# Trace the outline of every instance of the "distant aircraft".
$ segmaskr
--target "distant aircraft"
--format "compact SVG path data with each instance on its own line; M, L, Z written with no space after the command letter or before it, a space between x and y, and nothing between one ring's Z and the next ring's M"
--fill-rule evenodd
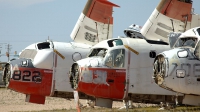
M55 97L70 98L74 98L73 93L73 89L71 89L68 76L71 64L76 61L80 59L84 58L89 51L92 46L99 42L103 40L112 38L113 32L113 19L112 15L113 11L113 7L120 7L106 0L88 0L83 11L80 16L71 34L71 38L75 41L70 43L63 42L59 42L48 40L45 42L40 42L32 44L25 48L20 54L19 58L15 60L11 60L5 70L4 73L3 79L6 83L8 88L18 92L26 94L26 101L32 103L45 104L45 96ZM83 94L78 97L87 99L88 95Z
M195 27L183 33L171 33L170 36L170 44L173 49L171 50L165 51L161 53L155 58L154 63L154 77L156 84L157 84L161 87L178 93L182 93L185 94L183 100L183 104L186 104L199 106L200 102L200 50L200 27Z
M95 104L97 106L112 108L112 100L120 100L137 102L150 103L157 103L164 102L175 103L175 101L181 103L183 97L181 94L178 99L176 92L172 92L159 87L154 82L152 78L153 70L153 61L157 54L170 49L167 39L167 35L172 31L178 31L182 32L186 29L197 26L198 21L197 16L191 12L192 8L192 1L170 0L161 0L161 1L150 17L142 28L141 31L144 39L136 38L118 38L105 40L93 46L87 58L78 61L73 64L71 68L70 78L71 86L75 91L82 92L88 95L96 97ZM134 37L133 35L128 37Z

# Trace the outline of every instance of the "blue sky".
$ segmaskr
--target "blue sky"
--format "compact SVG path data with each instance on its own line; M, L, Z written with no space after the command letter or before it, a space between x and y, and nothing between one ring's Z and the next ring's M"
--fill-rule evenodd
M36 42L45 41L49 37L50 39L55 41L70 42L72 41L70 37L71 32L75 25L79 16L83 9L87 0L0 0L0 43L1 54L5 54L6 50L6 45L1 43L6 43L11 45L11 54L15 51L19 52L27 46L31 44ZM113 28L114 37L120 36L124 36L123 30L133 23L143 26L146 21L152 12L161 0L109 0L112 2L118 4L121 8L114 8L114 15L113 13L114 21L114 30ZM193 7L196 13L200 14L200 0L193 0ZM1 56L0 61L7 61L7 56Z

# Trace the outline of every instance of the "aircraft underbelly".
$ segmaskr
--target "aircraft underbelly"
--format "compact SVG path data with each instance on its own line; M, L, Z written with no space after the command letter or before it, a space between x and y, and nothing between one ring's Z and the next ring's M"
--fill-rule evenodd
M80 79L78 87L78 90L85 93L89 95L94 95L97 97L105 98L118 99L122 99L124 95L125 82L126 70L124 69L113 69L95 68L88 68L87 70L83 70L86 68L82 68L81 78Z

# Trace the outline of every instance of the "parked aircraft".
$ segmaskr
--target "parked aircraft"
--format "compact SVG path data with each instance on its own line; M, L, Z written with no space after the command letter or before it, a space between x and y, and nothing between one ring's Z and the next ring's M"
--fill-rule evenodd
M165 51L161 53L155 58L154 63L154 77L156 84L157 84L161 87L178 93L182 93L185 94L183 100L183 104L186 104L199 106L200 102L200 88L199 90L200 85L199 80L200 82L200 74L199 76L200 70L199 72L200 66L200 48L199 50L200 44L200 27L195 27L181 34L182 33L171 33L170 35L170 39L172 50Z
M32 103L45 104L45 96L68 98L74 98L73 93L73 89L70 88L70 85L68 75L70 68L71 64L76 61L80 59L84 58L89 51L92 45L94 45L99 42L103 40L112 38L113 30L113 19L112 15L113 11L113 7L119 7L119 6L110 2L106 0L88 0L83 11L80 16L71 34L71 38L75 41L70 43L63 42L59 42L48 40L45 42L40 42L32 44L25 48L20 54L19 58L15 60L11 60L8 64L4 72L3 80L7 83L8 88L18 92L26 94L26 101ZM79 98L85 98L90 97L82 93Z
M192 6L192 1L172 0L161 0L161 1L143 27L142 26L141 32L144 36L145 39L131 38L118 38L105 40L93 46L87 58L78 61L73 64L71 68L70 78L71 86L76 91L85 93L85 94L96 97L95 104L97 106L107 107L111 108L113 100L127 100L136 102L155 103L166 102L175 103L175 101L181 103L182 101L182 95L178 98L175 92L168 91L156 85L153 81L150 74L153 74L153 62L156 55L157 54L170 49L167 39L167 35L172 31L178 31L182 32L187 29L196 26L199 20L195 17L199 17L191 12ZM187 15L186 17L182 15Z

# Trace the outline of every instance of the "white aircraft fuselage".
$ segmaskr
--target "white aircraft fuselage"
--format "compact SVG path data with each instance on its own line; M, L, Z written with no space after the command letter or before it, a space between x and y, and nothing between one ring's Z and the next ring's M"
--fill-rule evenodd
M41 42L33 44L25 48L21 53L18 59L10 61L10 67L9 71L12 72L8 76L8 78L9 82L7 82L8 88L9 88L15 91L26 94L29 98L31 100L34 95L38 96L42 99L44 99L46 95L47 96L56 96L60 93L57 92L73 92L69 85L68 75L69 71L70 68L69 63L73 63L73 62L86 57L86 55L89 51L91 46L83 44L75 43L70 43L58 42L49 41L45 42ZM65 93L64 95L59 97L73 98L73 94L68 96ZM43 102L37 102L40 103L45 103Z
M159 103L162 101L174 102L173 97L177 94L175 93L161 88L155 84L152 78L151 79L153 72L152 68L155 55L163 51L171 49L168 45L163 45L151 44L147 43L147 41L143 39L123 38L119 38L113 39L103 41L93 46L87 58L78 61L73 64L71 70L70 76L70 80L72 88L76 90L84 93L88 95L97 97L98 98L116 100L123 100L127 99L132 100L138 102L144 102ZM96 100L97 104L99 102ZM181 104L181 97L180 102Z
M165 51L161 53L155 58L154 65L154 78L156 83L160 86L169 90L174 91L178 93L182 93L185 94L183 101L184 104L197 105L199 105L200 101L200 72L200 60L199 62L200 56L200 41L199 43L200 37L200 28L196 27L189 30L181 34L178 38L174 45L172 50Z

